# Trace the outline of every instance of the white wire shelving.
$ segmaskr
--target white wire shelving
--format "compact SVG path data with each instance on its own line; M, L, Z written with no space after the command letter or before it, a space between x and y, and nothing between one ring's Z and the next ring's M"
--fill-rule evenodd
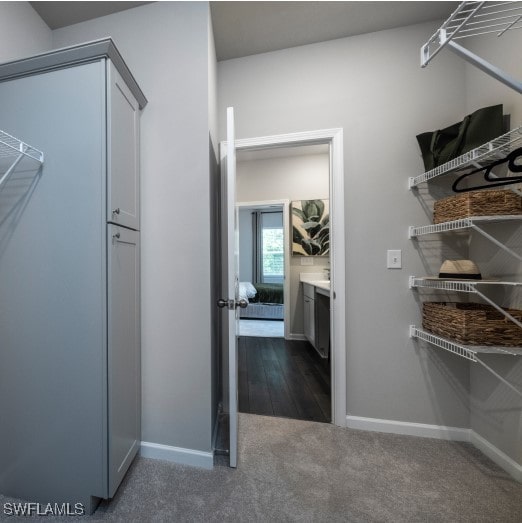
M522 282L493 281L477 280L470 281L423 278L412 276L409 277L409 288L427 288L452 292L461 292L476 295L494 308L508 319L522 329L522 322L514 317L508 312L487 296L479 289L482 286L500 285L513 287L522 286Z
M476 231L509 254L520 261L522 261L522 256L518 253L508 247L483 229L480 225L504 222L522 221L522 215L499 215L497 216L484 216L464 218L457 220L442 223L423 226L410 226L408 230L408 235L409 239L413 239L423 235L463 230L468 229Z
M466 169L477 168L482 168L493 161L503 159L516 148L522 146L522 126L521 126L499 137L437 167L415 177L409 177L408 181L408 185L410 189L439 176L455 172L460 172Z
M472 346L460 344L456 342L439 336L419 328L414 325L410 325L409 333L411 338L417 338L425 341L439 348L443 349L468 360L474 363L478 363L491 372L494 376L519 395L522 396L522 392L516 387L493 369L482 360L479 355L484 354L522 356L522 347L490 346Z
M503 2L462 2L442 25L421 48L421 66L426 67L433 58L445 47L480 69L516 91L522 94L522 83L501 69L497 67L460 45L456 41L471 37L488 34L494 34L499 38L508 31L522 28L522 2L516 1L505 1Z
M2 170L0 173L0 187L6 182L17 166L24 158L28 158L36 162L41 165L44 161L44 153L20 140L5 132L0 130L0 160L2 160Z

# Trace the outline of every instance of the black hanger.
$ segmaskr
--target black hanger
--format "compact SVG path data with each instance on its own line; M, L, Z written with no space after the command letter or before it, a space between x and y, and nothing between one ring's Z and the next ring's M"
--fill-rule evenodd
M472 191L476 190L485 189L492 187L504 186L513 184L522 183L522 176L510 177L492 177L491 172L493 168L506 162L508 163L508 168L511 172L522 173L522 164L516 164L515 162L518 157L522 156L522 148L518 148L514 150L504 158L496 161L484 167L479 168L464 174L455 181L452 186L453 191L459 193ZM481 171L485 171L484 176L484 180L493 183L471 187L463 188L459 188L458 185L462 180Z

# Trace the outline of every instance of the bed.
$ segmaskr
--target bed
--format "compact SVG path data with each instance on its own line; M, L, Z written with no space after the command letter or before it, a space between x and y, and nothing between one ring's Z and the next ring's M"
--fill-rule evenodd
M249 303L248 307L240 310L240 318L279 320L284 320L284 304L283 283L260 283L240 282L239 287L240 299L246 299Z

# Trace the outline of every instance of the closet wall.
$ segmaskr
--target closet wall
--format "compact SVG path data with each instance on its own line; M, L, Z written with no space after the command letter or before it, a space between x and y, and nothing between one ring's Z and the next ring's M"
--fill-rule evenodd
M276 200L329 199L329 153L294 156L278 157L237 162L237 202L250 202ZM290 256L290 295L288 304L290 316L289 337L299 339L304 337L303 319L302 290L299 279L300 272L321 272L329 266L328 257L313 257L313 266L308 266L301 265L302 256Z
M467 362L448 354L419 346L409 338L408 325L420 321L420 305L408 287L408 275L413 274L433 274L438 272L443 257L462 256L464 245L449 245L441 253L441 242L435 239L421 257L414 243L407 238L407 225L430 223L429 210L423 208L407 188L407 177L422 172L423 167L415 137L420 132L442 127L465 114L464 69L460 60L446 53L424 71L419 66L419 48L440 24L432 23L406 27L232 60L218 63L219 115L230 105L235 107L237 138L340 127L344 128L345 223L346 237L346 306L347 402L348 422L380 420L392 420L389 429L408 430L409 422L465 428L469 427L469 368ZM386 270L386 249L403 249L403 270ZM220 138L225 136L224 121L220 121Z
M522 398L500 382L497 378L477 364L471 366L471 428L480 436L502 451L518 465L520 478L522 479ZM504 105L504 114L511 114L511 128L516 128L522 125L522 96L463 61L465 75L466 109L468 113L480 107L501 103ZM462 43L471 50L495 65L502 68L522 82L522 73L518 50L522 45L522 34L518 31L511 31L498 38L494 35L480 37ZM479 235L474 235L470 244L469 255L479 266L484 274L504 276L515 281L522 281L522 263L497 248L490 242ZM498 373L522 390L522 358L518 357L496 356L486 355L483 360ZM522 253L522 226L502 224L487 229L494 235L508 242L510 247ZM522 310L522 291L497 296L500 302Z

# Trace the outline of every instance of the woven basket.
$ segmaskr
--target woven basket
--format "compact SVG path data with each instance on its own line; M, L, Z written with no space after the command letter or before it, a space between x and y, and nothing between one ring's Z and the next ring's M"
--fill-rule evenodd
M468 345L520 346L522 346L522 329L508 319L490 305L474 303L460 303L426 302L423 305L423 328L432 333ZM504 309L517 319L522 321L522 310Z
M439 200L434 203L434 207L433 222L436 224L468 217L500 215L517 215L522 214L522 198L513 192L508 190L486 190L484 191L475 191L464 193Z

